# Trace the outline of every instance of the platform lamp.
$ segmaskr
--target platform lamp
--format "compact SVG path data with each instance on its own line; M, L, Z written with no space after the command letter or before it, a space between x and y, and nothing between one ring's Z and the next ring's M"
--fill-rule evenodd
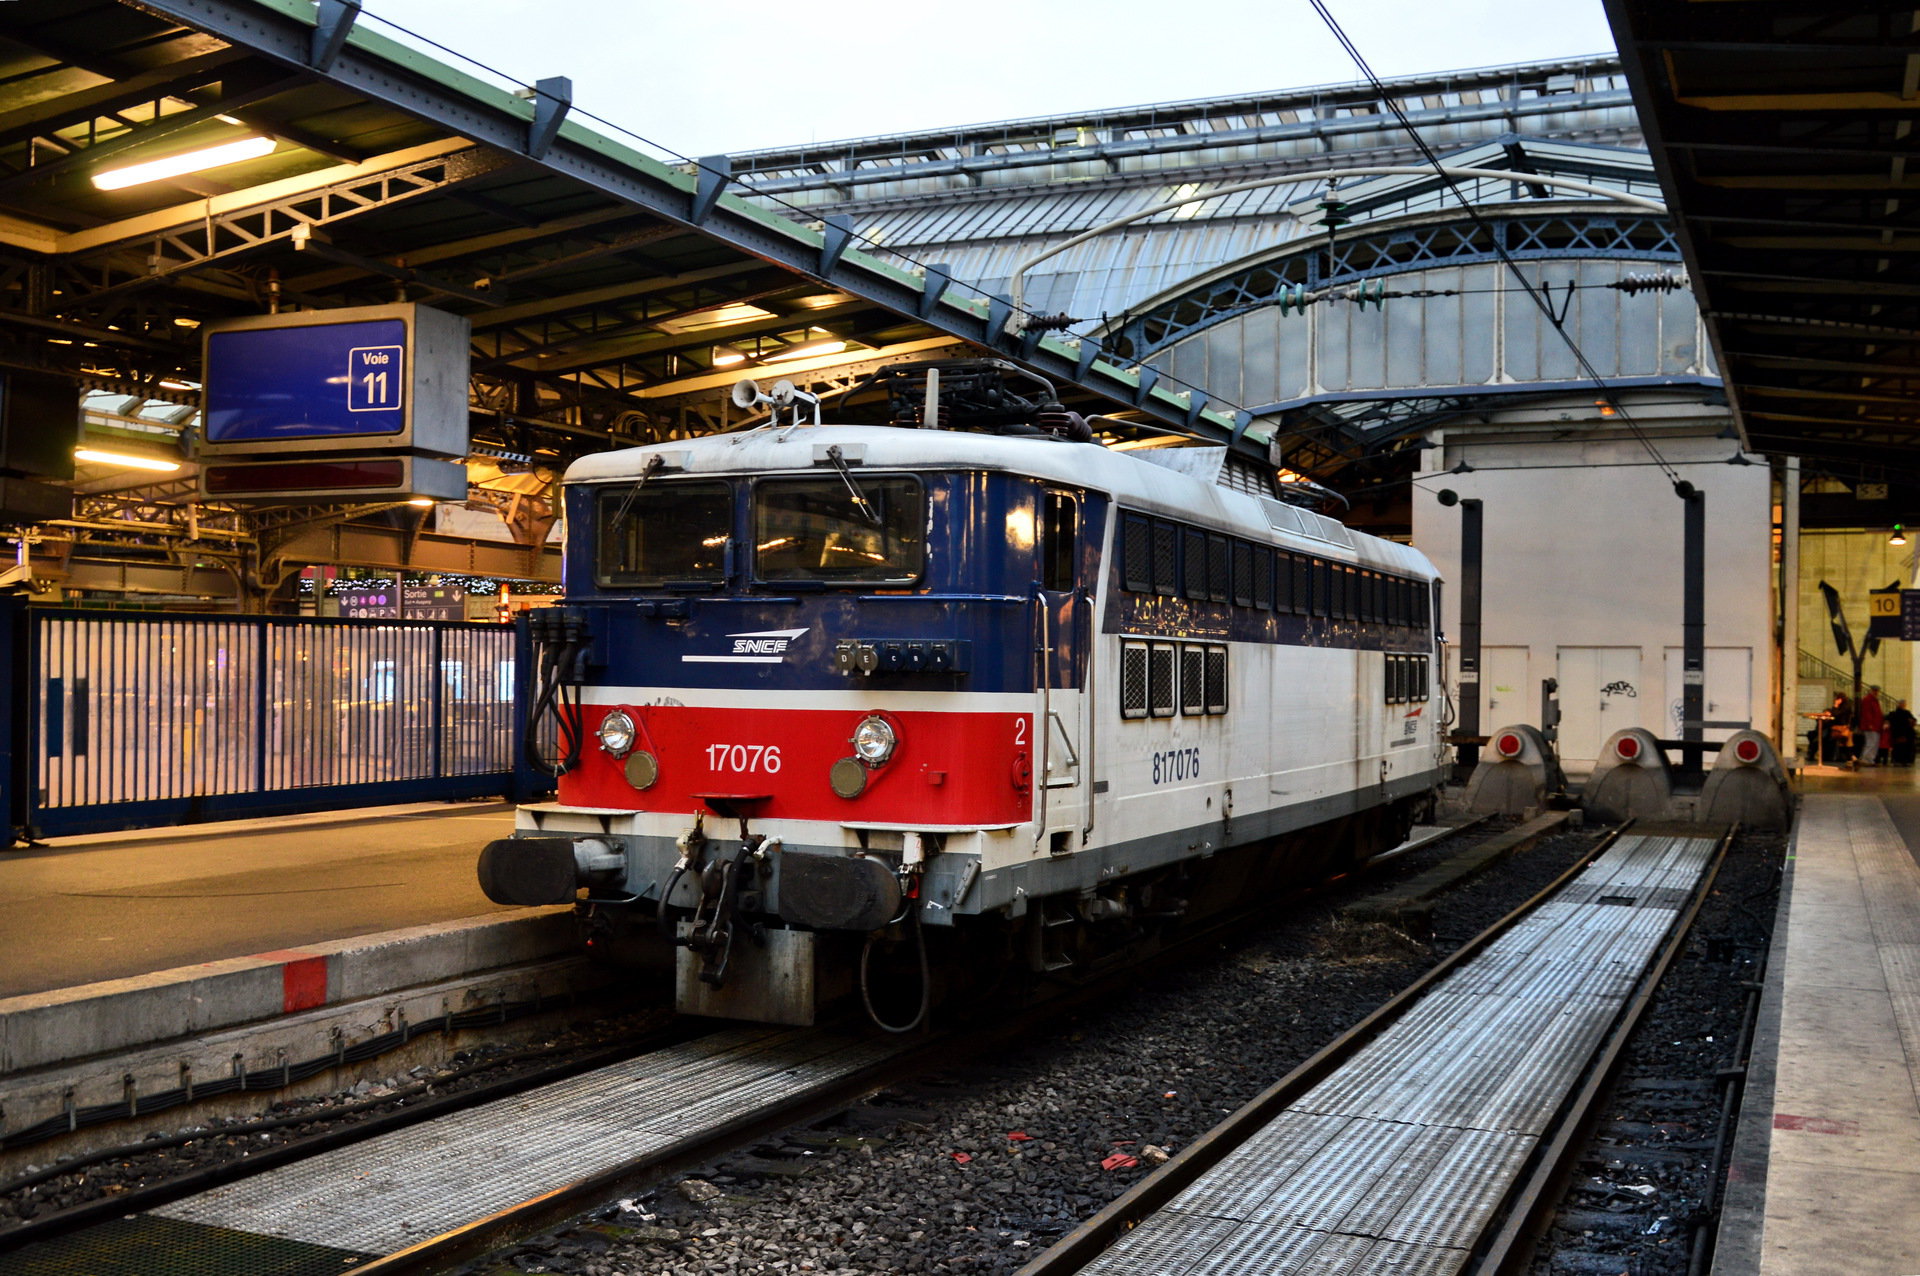
M1887 543L1891 546L1903 546L1908 542L1904 534L1904 528L1902 524L1896 523Z
M1480 705L1480 675L1482 632L1483 506L1479 499L1463 499L1451 488L1439 490L1435 495L1442 506L1460 506L1462 521L1461 535L1460 650L1460 715L1455 737L1456 749L1455 781L1465 782L1476 768L1481 740Z

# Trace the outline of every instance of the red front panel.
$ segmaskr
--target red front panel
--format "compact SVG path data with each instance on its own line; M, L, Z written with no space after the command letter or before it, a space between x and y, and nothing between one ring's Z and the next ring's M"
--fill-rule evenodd
M624 763L602 750L594 733L609 706L583 706L586 733L580 768L559 779L559 801L567 805L688 813L703 809L695 794L767 795L755 818L939 825L1008 825L1032 818L1032 715L1011 713L887 712L899 742L891 761L871 771L864 792L852 799L839 798L829 786L829 768L852 753L850 738L865 714L843 710L731 709L678 706L621 707L636 723L635 749L645 749L659 759L659 779L642 793L625 779Z

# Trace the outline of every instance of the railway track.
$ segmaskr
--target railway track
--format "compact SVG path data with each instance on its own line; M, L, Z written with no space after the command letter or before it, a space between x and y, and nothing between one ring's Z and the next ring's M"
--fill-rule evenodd
M1469 992L1486 993L1491 980L1521 977L1508 970L1475 973L1517 929L1578 889L1621 835L1615 833L1592 857L1450 957L1020 1271L1020 1276L1231 1270L1207 1266L1202 1258L1214 1249L1257 1263L1318 1253L1327 1262L1419 1261L1422 1270L1503 1276L1520 1271L1548 1217L1623 1050L1706 898L1733 834L1720 837L1656 947L1594 1042L1585 1044L1567 1086L1540 1106L1538 1098L1487 1092L1489 1061L1473 1061L1457 1104L1447 1095L1453 1068L1444 1056L1421 1069L1421 1097L1364 1089L1370 1050L1405 1079L1408 1057L1386 1043L1443 989L1479 979ZM1348 1143L1346 1136L1372 1116L1404 1124L1393 1137L1417 1128L1434 1095L1439 1109L1465 1129L1445 1130L1446 1149L1423 1159L1417 1135L1405 1137L1378 1181L1350 1157L1378 1133L1368 1128ZM1631 877L1633 887L1588 886L1588 906L1645 904L1671 877ZM1442 1168L1467 1189L1456 1202L1445 1197L1446 1183L1418 1184L1406 1180ZM1292 1152L1285 1126L1299 1129L1319 1122L1307 1153ZM1463 1111L1490 1107L1502 1113L1481 1132ZM1529 1102L1545 1113L1536 1138L1527 1141ZM1439 1039L1415 1026L1401 1036L1436 1047ZM1482 1185L1490 1177L1505 1185L1497 1200L1487 1197ZM1465 1021L1447 1011L1450 1028ZM1483 1144L1466 1158L1458 1149Z
M170 1205L117 1197L101 1209L113 1216L107 1226L46 1241L0 1266L24 1273L57 1270L76 1253L142 1250L162 1238L188 1263L216 1259L232 1245L234 1232L271 1238L288 1273L441 1269L570 1217L589 1204L654 1184L764 1138L776 1130L847 1106L882 1084L953 1059L951 1042L876 1042L828 1033L735 1029L599 1069L562 1086L593 1109L612 1112L624 1149L582 1169L579 1113L534 1115L532 1096L502 1101L463 1115L480 1154L464 1171L436 1178L435 1171L454 1160L446 1131L461 1115L326 1152L321 1158L254 1176ZM474 1201L469 1182L517 1157L537 1161L536 1151L501 1134L509 1113L550 1144L556 1129L568 1130L568 1170L549 1167L448 1225L393 1214L387 1203L406 1201L399 1214L422 1214L415 1206L431 1198ZM1015 1039L1063 1010L1056 1004L1032 1019L1008 1020L1000 1029ZM679 1126L651 1129L643 1111L689 1115ZM1124 980L1091 985L1079 994L1096 1002L1124 986ZM314 1220L329 1209L349 1219L345 1232ZM304 1236L287 1235L289 1214L306 1216ZM641 1095L640 1106L609 1104L608 1095ZM31 1232L0 1237L0 1247L39 1237ZM317 1173L319 1186L299 1183L299 1175ZM992 1043L976 1037L971 1048L991 1051ZM371 1178L378 1192L352 1190ZM1218 943L1214 933L1194 943ZM82 1220L52 1220L56 1228Z

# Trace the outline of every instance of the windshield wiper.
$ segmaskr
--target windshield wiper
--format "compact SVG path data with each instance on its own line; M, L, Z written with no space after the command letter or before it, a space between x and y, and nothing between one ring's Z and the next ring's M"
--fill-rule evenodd
M657 453L650 456L643 466L641 476L633 488L629 490L615 514L609 527L609 532L616 532L623 527L642 489L650 477L664 466L664 458Z
M826 454L841 476L855 505L865 520L875 526L883 526L881 519L866 500L853 479L839 445L835 444L827 448Z

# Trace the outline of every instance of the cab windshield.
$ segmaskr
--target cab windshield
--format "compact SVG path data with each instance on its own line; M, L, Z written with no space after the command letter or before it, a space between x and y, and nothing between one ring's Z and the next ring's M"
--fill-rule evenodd
M760 481L754 488L753 532L755 576L762 581L813 581L903 585L918 580L924 565L926 504L920 482L907 476L866 477L854 474Z
M597 577L603 586L656 586L677 583L715 584L724 580L733 513L733 492L729 483L697 481L652 481L633 487L614 488L599 493L596 520L600 530Z

